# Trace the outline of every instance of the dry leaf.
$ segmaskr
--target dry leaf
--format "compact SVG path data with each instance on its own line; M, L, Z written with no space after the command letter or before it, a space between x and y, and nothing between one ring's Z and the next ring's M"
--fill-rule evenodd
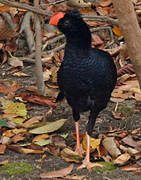
M113 161L115 163L113 164L118 164L122 165L126 163L131 157L128 153L125 153L121 155Z
M103 7L110 6L112 4L112 0L101 0L99 3L99 5Z
M75 152L68 148L64 148L61 152L61 156L64 160L68 162L72 162L79 163L81 158L77 152Z
M133 139L131 135L129 135L121 140L123 141L123 142L128 145L132 147L133 147L138 150L138 146L139 148L141 146L141 142L137 142L134 140Z
M4 144L0 144L0 154L4 154L6 150L6 145Z
M46 173L44 173L40 174L40 178L56 178L63 177L71 173L72 169L73 169L73 165L72 163L69 167L59 170L53 171Z
M41 95L35 94L31 92L29 92L23 91L25 92L21 92L18 96L22 97L23 100L26 101L33 103L39 104L42 105L47 105L53 107L57 106L56 105L56 103L52 101L54 100L50 98L48 98L46 97Z
M51 75L51 71L47 69L47 70L43 72L43 79L44 81L48 81L49 80Z
M43 126L33 129L29 131L31 134L40 134L53 132L57 130L62 127L64 123L65 123L67 119L61 119L59 120L58 120L54 122L48 122Z
M34 117L33 117L26 121L26 122L22 124L23 126L23 127L27 128L31 128L34 123L37 123L43 119L43 116L36 116Z
M102 142L103 145L108 152L114 157L116 157L120 155L121 153L116 144L114 140L114 137L106 137Z
M36 150L23 147L16 145L8 145L8 148L16 151L24 154L41 154L45 151L40 150Z
M119 168L123 171L136 171L141 170L139 167L135 166L125 166L121 168Z
M3 165L8 164L8 160L4 160L6 161L2 161L1 160L0 165Z
M16 58L9 58L8 60L8 64L12 66L13 67L19 67L19 66L23 67L23 61L21 61Z
M119 37L123 36L122 35L122 33L119 27L115 26L114 26L112 30L116 36L117 35Z
M51 137L47 134L41 134L43 135L38 135L33 138L32 142L42 141L43 140L50 138Z

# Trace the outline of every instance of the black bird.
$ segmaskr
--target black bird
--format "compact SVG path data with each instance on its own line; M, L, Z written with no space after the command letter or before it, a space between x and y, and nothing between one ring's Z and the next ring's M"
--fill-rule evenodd
M81 155L81 150L79 134L79 127L80 113L86 111L90 111L90 114L87 126L86 125L87 148L86 156L83 162L84 165L88 167L90 166L90 137L97 117L100 112L105 108L110 99L111 94L115 86L117 79L117 73L115 65L112 58L110 54L104 51L95 48L91 48L91 34L88 25L84 21L81 16L78 10L75 9L71 11L68 11L65 15L59 12L52 16L50 20L50 24L57 25L58 29L65 35L66 39L66 43L65 50L64 59L58 72L58 83L60 91L56 101L59 101L66 97L68 104L71 106L74 120L75 120L76 132L77 140L76 149Z

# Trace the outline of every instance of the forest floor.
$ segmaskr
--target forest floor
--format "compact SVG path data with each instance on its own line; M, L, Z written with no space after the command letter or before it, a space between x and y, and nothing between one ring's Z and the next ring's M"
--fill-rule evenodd
M71 164L65 161L60 157L56 157L46 152L46 157L43 162L41 168L37 168L40 166L40 160L43 155L37 154L22 154L15 152L11 150L6 150L5 154L0 156L0 162L6 160L10 163L19 162L26 162L31 164L34 169L31 173L20 174L15 176L11 176L0 171L0 180L33 180L39 180L40 178L39 174L42 172L47 172L64 168L69 166ZM135 129L141 126L141 118L140 113L133 112L130 116L123 120L115 120L112 116L111 111L113 111L115 107L116 103L109 102L107 108L101 112L96 122L94 130L93 129L94 135L104 132L108 130L111 125L112 128L131 129ZM141 180L141 175L133 172L122 172L118 166L115 170L102 172L96 171L90 171L90 172L86 169L76 170L77 164L74 163L74 167L72 173L78 175L84 175L84 179L101 180ZM57 120L61 118L68 118L67 122L56 132L58 134L67 133L69 134L66 140L67 145L73 148L75 145L75 141L72 137L72 132L75 132L75 128L71 113L70 107L65 103L63 104L58 104L56 108L53 111L52 115L50 116L50 120L53 121ZM15 80L21 82L23 86L30 85L35 83L34 70L33 65L25 65L23 72L28 73L31 77L15 77L11 75L6 75L3 78L2 74L9 70L9 67L6 63L1 69L1 79ZM34 110L28 112L30 117L37 115L42 115L50 109L48 107L42 106L35 104L31 105L34 106ZM81 132L85 132L85 127L86 121L88 117L88 113L81 114L81 121L80 126ZM118 104L123 108L129 106L127 107L135 108L135 101L131 100L122 102ZM137 165L141 167L141 161L137 161ZM52 178L55 179L57 178Z

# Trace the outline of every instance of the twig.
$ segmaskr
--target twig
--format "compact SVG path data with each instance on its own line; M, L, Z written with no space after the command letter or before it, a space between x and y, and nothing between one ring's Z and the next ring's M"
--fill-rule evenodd
M4 18L7 23L8 27L9 28L14 31L16 26L16 25L13 21L10 15L11 14L4 12L6 13L2 13L3 18Z
M58 51L64 48L66 43L65 43L60 46L48 51L47 51L50 55L50 53Z
M88 15L90 16L86 15L82 15L82 18L83 16L84 20L89 21L93 21L94 20L107 22L113 25L119 26L119 23L117 19L114 19L107 16L92 16Z
M26 39L29 49L30 53L32 53L35 49L34 37L33 32L31 29L30 22L31 19L34 19L34 14L31 12L27 12L24 17L22 22L20 32L19 30L20 33L24 32L25 33Z
M38 14L47 16L51 16L53 14L48 12L44 10L43 10L38 7L31 6L24 3L14 2L13 2L6 0L0 0L0 3L13 7L24 9L30 11L31 11Z
M58 36L48 40L43 46L42 50L44 50L47 46L56 42L66 37L62 34Z
M34 15L35 19L34 17L35 23L35 32L36 36L35 51L36 56L35 59L36 59L35 63L35 67L36 81L37 86L38 90L41 95L45 95L45 87L43 79L43 73L41 59L41 46L42 48L41 42L42 44L41 37L41 29L40 20L37 14ZM37 8L39 5L39 0L35 0L34 3L34 4Z

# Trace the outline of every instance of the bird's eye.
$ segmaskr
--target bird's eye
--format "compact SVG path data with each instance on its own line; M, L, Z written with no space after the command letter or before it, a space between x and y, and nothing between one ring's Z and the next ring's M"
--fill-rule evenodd
M64 25L66 26L70 24L70 21L69 20L65 20Z

